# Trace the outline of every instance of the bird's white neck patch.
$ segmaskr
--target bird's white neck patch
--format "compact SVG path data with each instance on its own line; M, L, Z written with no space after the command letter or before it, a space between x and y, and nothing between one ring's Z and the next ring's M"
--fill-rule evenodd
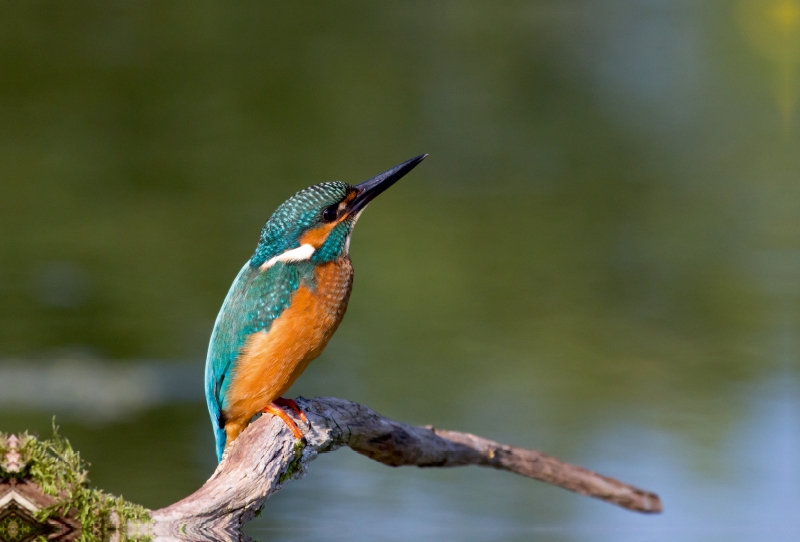
M344 254L349 255L350 242L353 229L357 221L364 210L363 207L353 218L350 228L350 230L347 235L345 242Z
M313 255L316 249L311 244L304 244L299 247L285 251L285 252L268 260L258 268L263 271L271 267L278 262L296 262L309 260Z

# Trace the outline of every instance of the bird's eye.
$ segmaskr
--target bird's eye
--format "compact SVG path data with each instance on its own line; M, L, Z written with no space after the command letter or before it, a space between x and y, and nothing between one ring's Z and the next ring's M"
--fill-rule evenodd
M337 207L333 206L325 209L322 214L322 217L325 222L332 222L337 219L338 214Z

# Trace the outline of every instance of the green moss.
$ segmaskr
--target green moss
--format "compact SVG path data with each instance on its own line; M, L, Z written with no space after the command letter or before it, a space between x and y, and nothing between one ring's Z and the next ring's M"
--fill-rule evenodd
M66 439L58 434L57 428L54 424L52 440L42 440L26 433L18 436L21 469L17 472L8 471L5 464L0 464L0 478L27 478L34 482L43 492L58 499L52 506L39 510L36 515L37 521L44 522L49 518L70 515L79 521L82 527L80 542L93 542L107 539L110 532L117 530L117 525L121 526L122 540L131 540L125 534L125 528L130 520L143 523L151 521L149 512L143 507L89 486L87 465ZM0 434L0 457L6 457L8 435ZM134 540L144 540L140 536Z
M297 440L294 445L293 452L294 450L294 457L292 461L288 466L286 472L280 477L279 482L282 483L292 478L301 468L301 464L302 452L305 446L302 440Z

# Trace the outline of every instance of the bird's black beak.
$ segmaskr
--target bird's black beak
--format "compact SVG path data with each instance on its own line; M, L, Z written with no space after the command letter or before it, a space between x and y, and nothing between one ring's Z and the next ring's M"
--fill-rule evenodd
M398 165L374 177L355 186L357 194L353 200L348 213L352 215L359 213L373 199L388 188L418 165L422 160L429 155L423 154Z

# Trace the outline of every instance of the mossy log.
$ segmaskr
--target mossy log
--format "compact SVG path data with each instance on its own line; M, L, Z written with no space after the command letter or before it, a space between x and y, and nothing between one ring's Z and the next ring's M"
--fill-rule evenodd
M149 513L142 507L89 487L86 465L66 440L57 435L55 428L52 440L42 440L27 434L21 436L0 434L0 541L24 542L44 539L68 542L79 540L85 542L127 538L124 526L131 522L139 524L151 521Z

